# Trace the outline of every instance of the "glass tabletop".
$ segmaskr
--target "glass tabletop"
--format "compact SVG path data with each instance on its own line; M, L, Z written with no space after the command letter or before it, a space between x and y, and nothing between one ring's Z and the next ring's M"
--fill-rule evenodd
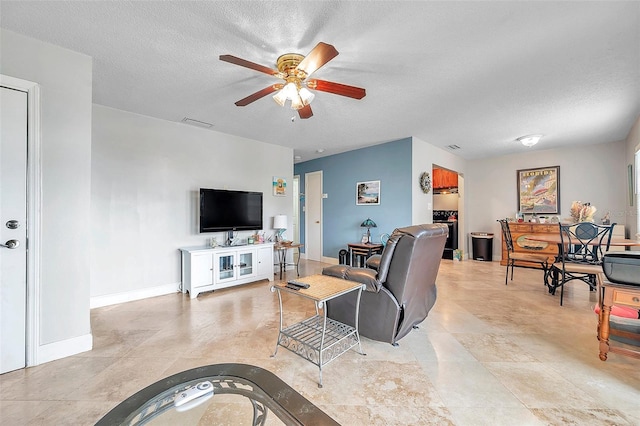
M114 408L95 424L98 426L111 425L284 425L339 425L334 420L272 373L257 366L236 363L208 365L184 371L158 381L131 396Z

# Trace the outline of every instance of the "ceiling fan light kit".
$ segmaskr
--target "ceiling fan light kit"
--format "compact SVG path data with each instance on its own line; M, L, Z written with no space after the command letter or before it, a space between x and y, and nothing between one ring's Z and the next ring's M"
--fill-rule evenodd
M319 42L306 57L295 53L288 53L280 56L277 60L277 70L230 55L220 55L220 60L268 74L274 77L282 79L286 83L273 84L236 102L236 106L245 106L269 94L276 92L272 97L278 105L285 106L287 101L291 101L291 108L298 111L300 118L305 119L309 118L313 115L310 104L316 96L310 89L339 95L356 99L362 99L366 94L365 89L317 79L306 80L311 74L338 55L338 51L331 45Z

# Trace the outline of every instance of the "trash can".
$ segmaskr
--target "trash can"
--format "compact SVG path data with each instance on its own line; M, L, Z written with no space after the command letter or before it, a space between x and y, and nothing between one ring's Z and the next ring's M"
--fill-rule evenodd
M472 242L472 257L474 260L487 261L492 261L492 253L493 239L494 233L475 232L471 232Z
M350 264L349 259L348 250L344 249L341 249L339 252L339 264L345 265L349 265Z

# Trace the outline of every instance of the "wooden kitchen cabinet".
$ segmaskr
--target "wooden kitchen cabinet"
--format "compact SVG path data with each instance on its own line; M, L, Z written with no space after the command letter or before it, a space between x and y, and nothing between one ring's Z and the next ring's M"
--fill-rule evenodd
M432 185L434 189L445 188L454 188L458 187L458 174L444 169L433 169Z

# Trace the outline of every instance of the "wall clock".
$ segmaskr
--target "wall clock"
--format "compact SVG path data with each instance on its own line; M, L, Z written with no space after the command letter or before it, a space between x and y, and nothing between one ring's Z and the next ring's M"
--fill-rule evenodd
M420 187L423 192L423 193L428 194L431 190L431 181L430 174L427 172L423 172L420 176L419 181Z

